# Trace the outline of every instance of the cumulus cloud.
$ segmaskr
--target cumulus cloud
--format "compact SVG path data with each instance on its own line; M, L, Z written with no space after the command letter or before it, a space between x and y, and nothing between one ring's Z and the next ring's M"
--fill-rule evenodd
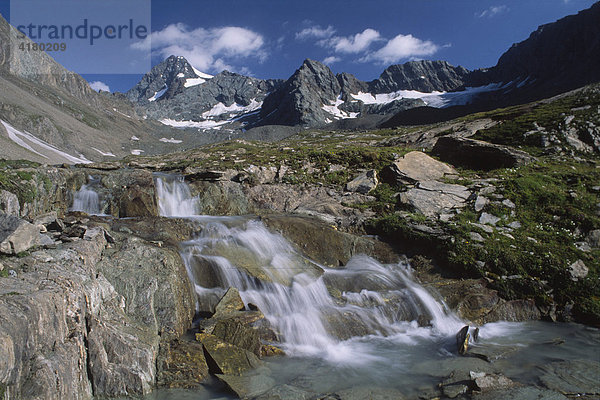
M409 59L429 56L435 53L439 50L439 46L432 42L433 41L419 39L411 35L404 35L400 34L387 42L382 48L363 57L359 61L365 62L372 61L384 64L395 63L403 59Z
M331 65L333 64L341 61L341 58L336 56L328 56L323 60L323 64L327 65Z
M168 25L162 30L154 32L142 41L134 44L133 48L146 51L149 49L165 58L171 55L183 56L193 65L200 70L210 72L219 72L225 69L236 70L231 64L241 59L248 58L255 58L262 62L267 58L268 54L264 47L265 41L262 35L246 28L231 26L207 29L202 28L190 29L182 23Z
M92 89L98 92L103 91L110 92L110 89L108 85L103 82L99 81L94 81L89 84Z
M347 37L336 36L318 43L323 46L332 48L335 52L342 53L359 53L364 51L369 48L370 44L381 39L379 32L371 28L367 28L363 32Z
M503 13L507 12L509 9L506 5L501 5L497 6L491 6L487 9L480 12L476 13L477 18L483 18L485 17L490 18Z
M336 31L332 26L328 26L328 27L324 29L317 25L317 26L308 27L296 33L296 39L302 40L313 39L320 39L329 38L334 35Z

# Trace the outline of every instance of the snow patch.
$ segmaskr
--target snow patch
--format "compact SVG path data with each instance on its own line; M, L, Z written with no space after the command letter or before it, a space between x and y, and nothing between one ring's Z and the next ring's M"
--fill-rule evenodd
M165 87L159 91L155 93L152 97L148 99L148 101L153 102L155 101L164 95L164 93L168 90L168 86L166 84Z
M144 150L136 149L132 150L131 149L131 154L134 155L139 155L137 156L142 155L140 154L144 152Z
M159 141L167 143L171 143L178 144L184 142L181 140L177 140L171 137L170 139L164 138L159 139Z
M428 107L441 108L457 105L463 105L467 104L472 100L474 96L480 93L496 90L502 88L502 83L493 83L485 86L475 87L467 87L465 90L456 92L442 92L436 91L427 93L411 90L402 90L389 93L375 94L360 92L357 94L350 94L354 99L362 101L365 105L378 104L387 104L397 100L406 99L422 99Z
M341 93L336 100L330 103L330 105L322 105L322 109L335 117L335 119L339 119L356 118L360 113L348 112L344 111L338 108L345 102L341 99Z
M135 141L139 141L140 139L138 137L134 136L133 135L130 139L130 140Z
M206 82L206 80L202 78L188 78L184 84L184 87L188 88L189 87L196 86L198 85Z
M103 156L116 157L113 153L109 152L104 152L94 147L91 147L91 148L99 153Z
M198 77L203 78L209 80L207 79L212 79L214 76L204 73L198 70L192 66L192 68L194 72Z
M231 121L214 121L210 120L202 121L190 121L192 120L184 121L178 121L170 119L163 119L158 122L162 122L162 124L178 128L189 128L212 129L220 129L220 126L228 123Z
M186 76L185 75L184 73L178 73L177 76L178 78L182 78Z
M216 116L233 113L237 114L250 112L255 111L262 106L262 102L257 102L256 99L252 99L249 105L245 106L241 105L237 103L234 103L229 106L227 106L220 102L213 106L211 110L202 113L202 117L206 119Z
M54 146L38 138L26 131L22 132L16 129L11 125L2 120L0 121L4 126L10 139L18 145L44 158L48 158L49 157L35 150L31 145L35 145L41 148L52 152L62 157L75 164L87 164L92 162L81 155L78 157L72 156L60 150Z

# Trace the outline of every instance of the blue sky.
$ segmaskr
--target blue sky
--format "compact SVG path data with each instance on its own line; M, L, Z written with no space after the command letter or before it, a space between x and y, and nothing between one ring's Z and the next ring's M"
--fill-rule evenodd
M151 4L151 39L139 43L132 52L152 48L151 64L155 65L170 54L183 55L199 70L213 74L225 69L262 78L288 78L307 57L325 62L336 72L349 72L364 80L376 79L387 65L418 59L440 59L471 69L493 66L501 54L514 43L524 40L541 24L548 23L591 6L596 0L313 0L296 1L280 0L223 0L219 1L153 0ZM140 79L142 74L120 75L83 75L89 81L102 81L113 91L126 91ZM0 12L7 14L7 2L3 0Z

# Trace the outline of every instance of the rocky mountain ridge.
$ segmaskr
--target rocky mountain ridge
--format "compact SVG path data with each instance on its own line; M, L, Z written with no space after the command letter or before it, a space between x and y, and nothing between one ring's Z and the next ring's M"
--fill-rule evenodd
M148 102L149 96L164 88L163 79L158 79L152 92L137 103L151 118L169 119L172 125L205 129L247 129L258 126L277 125L312 127L351 127L360 125L362 120L373 126L395 115L414 108L419 110L414 115L418 124L419 113L445 114L434 109L462 107L466 110L481 111L546 97L600 80L597 65L600 60L599 27L594 22L600 18L600 6L596 4L589 9L541 27L523 42L514 45L501 56L496 66L473 71L451 65L444 61L413 61L387 67L378 79L368 82L361 81L349 73L334 74L325 64L309 59L286 81L261 81L248 78L230 82L224 78L217 88L209 82L191 88L170 90L174 97L167 93L161 93L166 102ZM221 99L219 91L223 92L221 116L216 118L215 100ZM240 85L263 85L260 90L244 90ZM251 118L243 119L241 124L224 124L240 120L245 113L252 113ZM236 97L231 95L232 91L249 93ZM146 76L139 85L146 84L150 77ZM447 119L457 114L449 111ZM160 65L171 62L172 57ZM224 123L214 124L215 119ZM458 111L463 115L469 111Z

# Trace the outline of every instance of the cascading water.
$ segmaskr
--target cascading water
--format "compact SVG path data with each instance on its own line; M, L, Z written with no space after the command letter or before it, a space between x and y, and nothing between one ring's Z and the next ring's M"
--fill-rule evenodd
M368 256L356 256L342 269L325 268L301 256L282 236L269 232L259 220L227 217L203 217L195 214L199 208L183 180L157 176L156 183L160 211L163 216L193 217L203 226L199 236L182 244L182 255L198 296L198 309L206 311L212 309L228 287L236 287L246 303L256 304L279 334L288 354L320 356L331 361L348 363L361 362L370 357L368 347L362 352L358 344L350 345L347 339L369 335L386 337L404 334L417 328L416 318L429 320L432 328L425 328L430 335L445 336L456 333L464 324L411 278L408 264L383 265ZM357 352L363 353L361 358L356 357Z
M454 335L465 324L412 278L409 264L383 265L365 255L353 257L344 268L325 268L301 256L282 236L269 232L259 220L246 217L213 217L197 215L201 207L181 178L156 175L156 186L162 215L187 217L202 225L198 236L182 244L181 254L196 290L198 311L211 311L229 286L238 288L245 303L256 304L279 335L287 354L293 356L266 360L265 368L252 372L268 375L267 381L277 382L274 398L322 398L323 393L347 393L330 398L419 398L425 389L425 398L433 397L431 390L456 370L468 376L471 372L499 368L510 378L534 388L539 382L539 373L546 364L558 360L597 360L588 348L600 348L600 331L572 324L520 323L500 322L482 325L478 341L469 352L477 350L500 355L501 361L489 364L477 358L457 356ZM188 398L207 400L215 398L213 394L192 391ZM156 398L174 400L183 398L180 392L167 392ZM564 344L557 346L556 335L568 338Z
M70 211L80 211L92 215L101 215L102 213L99 196L97 192L92 187L97 184L98 180L90 176L88 184L84 184L74 195L74 200Z

